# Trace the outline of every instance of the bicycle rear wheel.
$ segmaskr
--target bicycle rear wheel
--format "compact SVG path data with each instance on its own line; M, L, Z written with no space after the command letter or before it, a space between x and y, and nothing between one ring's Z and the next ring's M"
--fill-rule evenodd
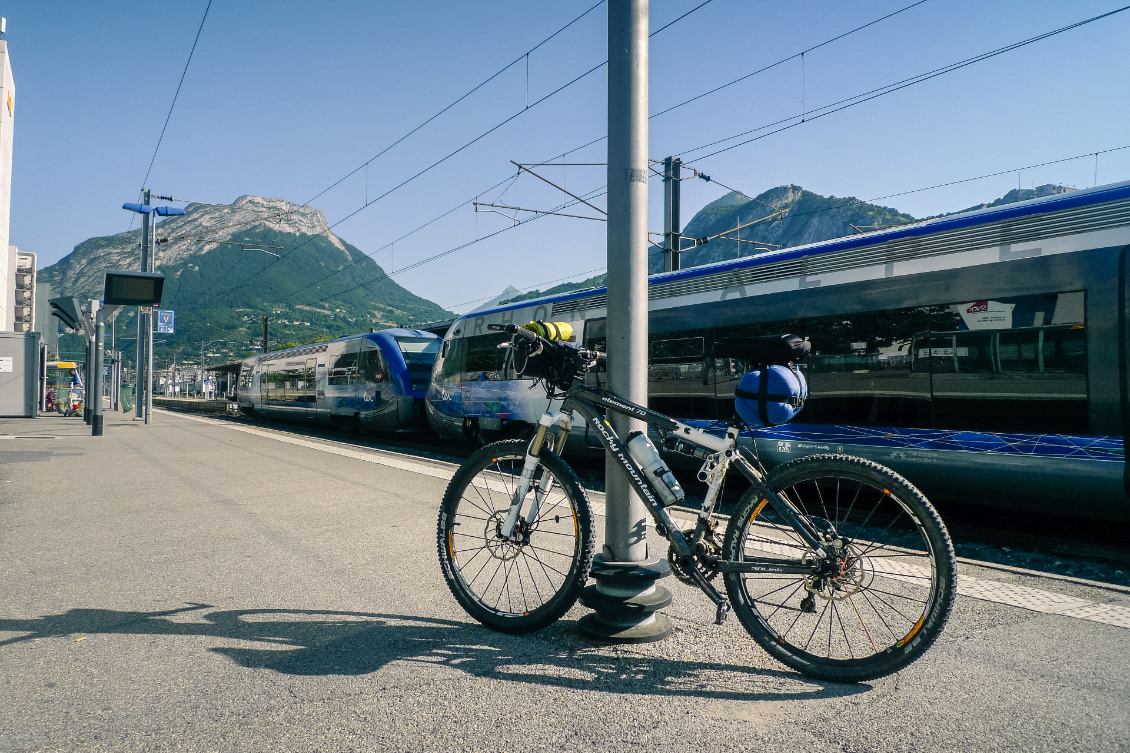
M725 582L734 611L756 642L782 663L813 678L854 683L891 674L918 658L940 634L954 605L956 568L952 545L936 511L914 486L890 469L863 459L840 455L816 455L792 461L774 470L766 479L768 487L789 499L815 526L836 539L842 547L826 576L726 573ZM767 557L819 561L817 555L771 506L751 490L739 503L727 529L723 545L725 560L745 560Z
M506 539L500 534L525 460L528 441L510 440L487 445L468 458L458 470L446 490L438 523L438 553L444 578L456 599L470 615L492 629L510 633L525 633L543 628L563 616L575 603L587 579L593 556L594 536L588 503L576 475L558 455L544 449L522 508L524 519L538 487L546 491L534 520L528 524L521 519L513 537Z

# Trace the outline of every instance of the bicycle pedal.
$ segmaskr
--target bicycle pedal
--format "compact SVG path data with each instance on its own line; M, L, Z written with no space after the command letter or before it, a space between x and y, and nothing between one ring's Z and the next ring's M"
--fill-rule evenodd
M715 624L718 625L722 625L730 613L732 608L728 601L723 601L717 605Z

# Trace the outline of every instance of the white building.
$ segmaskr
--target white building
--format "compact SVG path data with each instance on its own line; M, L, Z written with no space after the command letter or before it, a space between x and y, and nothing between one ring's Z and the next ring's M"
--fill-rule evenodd
M12 331L14 327L14 272L16 264L15 249L9 247L9 234L15 91L6 40L0 39L0 116L0 292L0 331ZM0 18L0 36L2 36L4 20Z

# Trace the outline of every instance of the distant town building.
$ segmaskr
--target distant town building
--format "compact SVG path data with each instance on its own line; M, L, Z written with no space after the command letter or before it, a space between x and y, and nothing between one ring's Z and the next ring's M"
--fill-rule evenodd
M4 294L0 296L0 331L11 331L15 329L14 304L15 292L14 283L16 262L14 247L8 247L9 235L15 91L6 40L0 38L0 102L0 289Z

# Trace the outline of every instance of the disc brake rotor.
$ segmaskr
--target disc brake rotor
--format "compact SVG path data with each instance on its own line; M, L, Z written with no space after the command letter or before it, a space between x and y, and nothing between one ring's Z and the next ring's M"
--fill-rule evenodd
M509 540L502 537L501 528L505 518L504 511L495 511L495 512L487 521L484 532L485 545L492 557L505 561L511 560L518 556L521 550L520 546Z
M805 576L805 587L809 592L826 600L842 600L864 589L869 584L869 572L865 558L855 544L849 544L837 558L835 570L831 575L815 576Z

